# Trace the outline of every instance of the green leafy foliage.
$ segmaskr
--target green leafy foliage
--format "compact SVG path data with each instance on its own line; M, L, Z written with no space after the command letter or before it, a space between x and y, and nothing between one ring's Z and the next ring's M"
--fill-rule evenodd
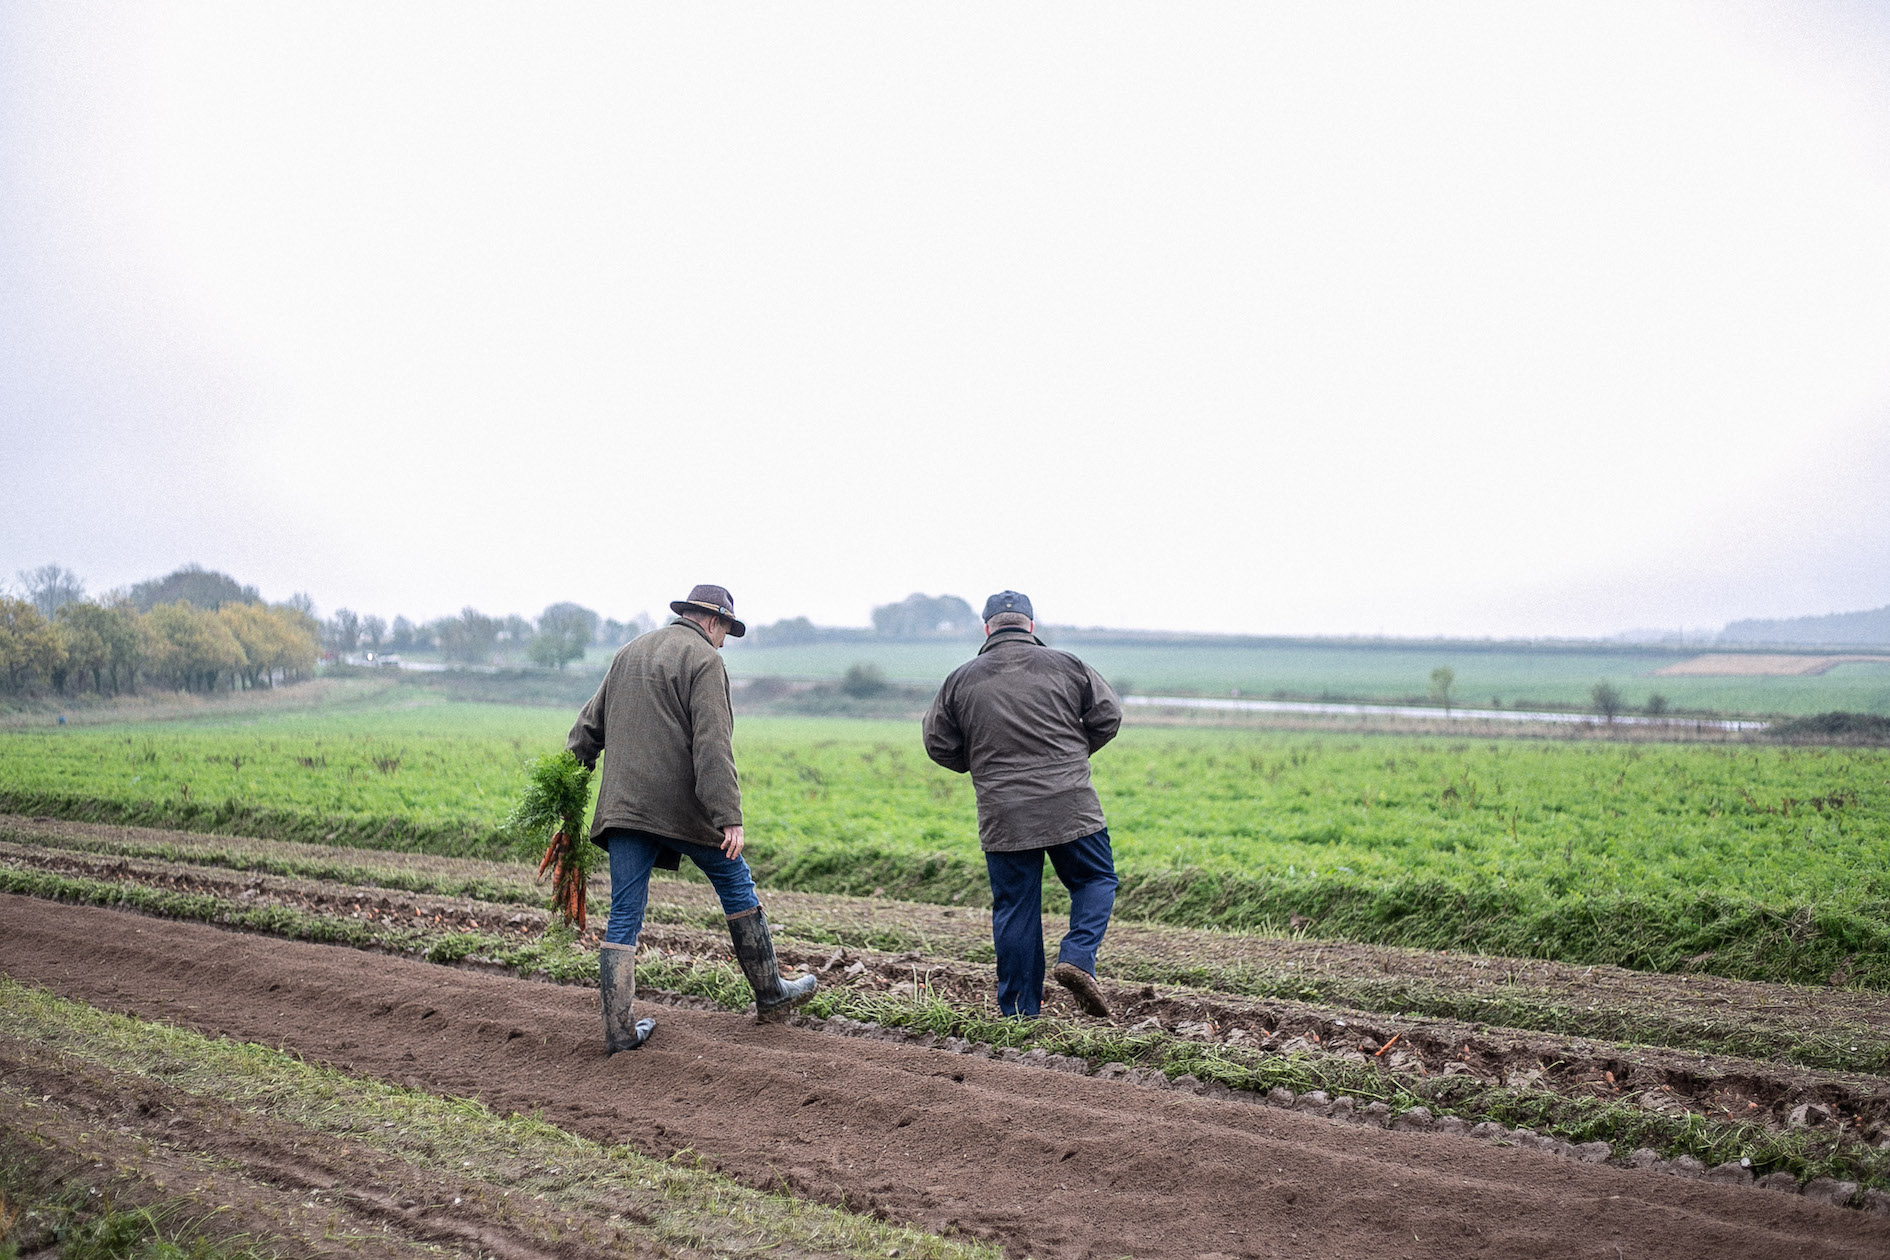
M1131 727L1092 762L1122 876L1119 913L1176 924L1302 932L1321 937L1808 983L1890 988L1890 751L1872 748L1504 741ZM504 827L531 752L563 734L569 712L416 701L413 692L391 691L376 706L238 720L0 733L0 810L456 855L521 856L520 840ZM772 886L988 905L971 784L926 760L913 723L742 718L735 733L753 867ZM547 822L577 795L568 768L545 800Z
M521 856L532 856L559 831L572 835L582 835L588 812L593 771L581 765L573 753L565 750L537 758L529 768L526 784L504 825L506 830L517 837L522 847Z
M550 870L553 883L552 909L582 927L586 921L585 890L588 876L598 860L598 849L589 843L585 830L593 771L583 766L569 749L539 757L530 767L525 787L505 824L505 829L527 847L528 854L542 842L545 846L538 871Z

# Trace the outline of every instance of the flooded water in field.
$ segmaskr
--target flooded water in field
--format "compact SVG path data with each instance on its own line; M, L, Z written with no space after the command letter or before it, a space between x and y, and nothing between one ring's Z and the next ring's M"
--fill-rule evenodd
M1599 714L1478 708L1449 708L1273 700L1129 695L1121 698L1124 706L1222 711L1292 713L1347 716L1373 716L1447 720L1635 726L1677 730L1754 731L1766 728L1763 721L1619 715L1611 719Z

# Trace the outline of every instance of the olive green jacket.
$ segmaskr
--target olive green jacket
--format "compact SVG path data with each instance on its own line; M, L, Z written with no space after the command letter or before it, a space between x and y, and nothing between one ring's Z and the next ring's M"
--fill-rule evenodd
M618 651L601 686L581 712L566 745L588 767L605 751L591 839L615 827L637 830L693 845L720 846L723 827L742 824L741 796L732 750L733 719L727 674L722 658L701 628L684 618L637 638Z
M955 670L942 686L922 723L924 745L929 757L947 769L971 775L977 801L981 849L994 853L1053 847L1104 829L1104 814L1091 781L1088 758L1117 734L1121 720L1120 700L1097 673L1073 655L1048 647L1022 628L999 630L989 636L976 658Z

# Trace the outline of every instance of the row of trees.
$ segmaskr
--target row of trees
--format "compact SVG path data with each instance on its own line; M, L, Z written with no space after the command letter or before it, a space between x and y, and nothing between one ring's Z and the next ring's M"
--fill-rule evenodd
M534 622L518 616L491 617L469 606L457 615L418 625L399 615L391 621L341 608L324 625L324 647L337 656L437 651L444 659L466 663L486 663L519 656L555 669L581 658L590 645L616 648L656 625L646 614L627 622L599 618L599 614L570 602L549 606ZM817 626L804 616L753 626L743 645L782 646L831 641L901 640L975 637L981 623L972 607L960 596L913 594L900 601L873 608L871 630Z
M359 653L388 654L435 651L450 662L479 663L520 655L540 665L559 669L582 656L592 644L615 648L654 626L646 615L624 622L602 618L595 612L574 603L560 602L547 607L534 622L520 616L492 617L469 606L456 615L418 625L399 615L390 622L379 616L340 609L322 625L323 647L342 659Z
M31 600L0 596L0 666L7 691L21 695L47 686L64 694L90 689L104 695L136 690L140 681L180 690L207 691L223 686L257 687L298 680L312 674L318 654L318 627L308 612L289 606L230 602L214 610L197 608L186 600L158 604L145 612L121 597L99 602L77 599L59 604L48 619Z
M320 629L307 596L299 595L282 605L265 605L255 588L242 585L226 575L189 564L170 574L90 600L78 575L55 564L18 573L20 598L0 593L0 686L17 695L49 687L64 694L90 689L104 695L135 691L141 683L181 690L271 686L311 675L319 655Z
M28 689L39 678L64 691L75 675L99 691L132 689L141 676L180 687L257 686L310 671L309 649L343 660L367 654L437 653L448 661L473 664L523 660L561 670L595 644L612 649L655 627L648 614L617 622L572 602L553 603L536 618L488 616L469 606L454 615L423 623L340 609L324 621L316 621L311 599L298 594L282 605L265 605L256 588L194 564L90 602L77 575L54 564L19 575L26 613L15 612L0 650L12 690ZM878 639L956 638L975 634L979 620L960 596L915 594L872 610L873 629L815 627L805 616L754 628L750 642L763 645Z
M523 657L546 667L562 668L595 644L617 647L655 625L646 614L622 623L571 602L552 604L534 621L519 616L491 617L471 608L426 624L340 609L324 622L316 619L311 599L299 594L279 606L264 603L255 587L194 564L91 600L79 575L56 564L18 573L17 598L0 585L0 687L16 695L49 688L62 693L90 689L106 695L136 690L141 683L187 690L269 686L310 676L324 651L342 659L361 653L438 652L448 660L470 663Z

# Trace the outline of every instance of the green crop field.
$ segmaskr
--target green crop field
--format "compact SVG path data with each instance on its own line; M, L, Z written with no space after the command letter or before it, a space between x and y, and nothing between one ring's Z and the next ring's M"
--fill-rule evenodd
M1617 650L1507 649L1472 646L1260 645L1081 643L1071 648L1109 679L1143 693L1275 695L1391 702L1425 698L1433 669L1445 665L1456 673L1455 699L1464 706L1586 707L1595 684L1606 681L1618 688L1628 706L1639 709L1657 692L1676 709L1746 714L1805 714L1839 710L1890 715L1890 662L1852 662L1812 677L1655 677L1656 670L1693 656L1694 652ZM741 646L724 654L733 677L839 677L854 663L875 665L892 681L934 686L975 651L975 642L865 642L758 648Z
M1738 977L1890 984L1890 753L1886 750L1502 741L1131 727L1093 762L1123 874L1122 913L1192 925L1307 931L1310 935L1675 970L1690 966ZM0 809L474 855L504 851L499 827L530 756L559 747L571 715L554 710L432 701L400 688L354 708L0 734ZM925 759L914 723L743 717L736 744L758 874L779 886L977 903L986 898L970 783Z

